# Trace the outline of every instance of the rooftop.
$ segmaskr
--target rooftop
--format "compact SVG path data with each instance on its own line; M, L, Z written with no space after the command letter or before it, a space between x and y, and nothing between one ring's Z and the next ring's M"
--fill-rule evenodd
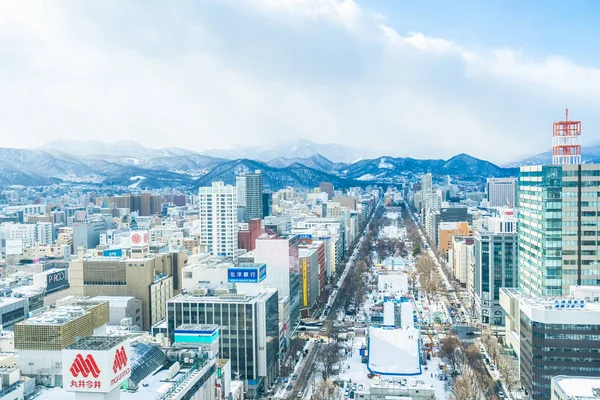
M256 301L265 300L273 293L277 290L275 289L267 289L254 296L250 296L243 294L229 294L218 296L199 296L192 293L187 293L176 296L169 300L168 303L184 302L199 303L251 303Z
M600 387L600 377L573 377L561 375L552 378L553 382L571 399L576 400L586 400L599 399L594 389L598 390Z
M219 329L219 325L215 324L183 324L177 327L176 327L175 331L201 331L209 333L211 333Z
M530 307L533 309L540 309L560 311L570 312L587 311L595 311L600 312L600 301L589 301L571 296L539 296L527 295L517 288L500 288L507 296L517 299L521 303Z
M66 347L67 349L78 350L107 350L112 348L125 341L127 337L117 336L91 336L89 337L83 338L72 344Z
M29 318L19 323L19 324L32 325L63 325L79 318L89 312L88 310L103 303L105 301L87 300L81 300L73 303L58 307Z
M126 307L128 302L136 298L132 296L97 296L90 299L92 300L105 301L109 301L110 306L121 307Z

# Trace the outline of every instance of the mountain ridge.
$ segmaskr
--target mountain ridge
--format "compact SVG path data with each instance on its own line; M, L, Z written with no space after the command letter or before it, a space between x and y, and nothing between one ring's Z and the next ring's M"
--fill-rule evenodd
M449 175L466 180L481 180L491 176L515 176L519 170L515 168L502 168L490 162L464 154L459 154L447 160L439 159L418 159L407 157L382 156L370 159L361 159L352 163L335 162L320 154L315 154L308 157L281 157L265 161L244 157L233 159L218 158L180 148L167 153L160 149L151 154L136 154L127 149L109 155L91 154L102 147L81 152L84 156L67 155L64 149L53 149L50 145L50 150L0 148L0 185L15 185L34 186L47 185L59 182L101 185L117 185L126 187L152 189L168 187L195 188L220 180L234 185L236 172L262 170L265 187L276 190L286 186L292 186L308 188L317 186L321 181L330 181L337 187L362 186L373 184L392 184L400 182L403 176L417 175L428 172L438 176ZM130 145L131 149L145 151L143 146ZM128 143L121 143L126 148Z

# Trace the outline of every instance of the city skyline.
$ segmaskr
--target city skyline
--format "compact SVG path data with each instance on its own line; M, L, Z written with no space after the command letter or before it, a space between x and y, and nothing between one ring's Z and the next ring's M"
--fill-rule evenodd
M599 36L593 24L594 2L581 2L576 7L561 3L489 4L426 2L310 1L249 0L162 5L137 2L48 2L24 5L19 2L4 2L0 7L0 40L4 40L6 57L2 65L5 114L0 127L6 133L0 147L34 148L53 139L135 140L149 147L184 147L195 151L265 144L292 138L374 149L379 154L420 158L447 158L462 152L500 164L549 150L552 122L562 119L567 106L573 119L583 121L583 145L594 144L594 128L600 121L593 111L600 100L600 72L594 55L584 49ZM573 21L568 30L551 28L566 15Z

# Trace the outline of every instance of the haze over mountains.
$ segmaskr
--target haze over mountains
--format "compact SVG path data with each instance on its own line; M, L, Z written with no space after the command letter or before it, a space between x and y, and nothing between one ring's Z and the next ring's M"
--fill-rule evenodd
M501 167L465 154L460 154L447 160L437 159L425 160L386 156L364 158L369 150L355 149L333 144L325 145L298 140L269 147L206 151L201 153L179 148L150 149L131 141L108 143L96 141L54 141L36 149L16 149L0 148L0 185L41 185L58 182L119 185L140 188L183 187L196 187L209 184L216 179L231 184L235 183L235 175L241 171L259 169L263 171L265 185L274 190L290 185L301 187L315 187L322 181L329 181L339 187L377 183L395 183L401 175L429 172L438 175L450 175L458 178L476 180L492 176L515 176L517 169Z

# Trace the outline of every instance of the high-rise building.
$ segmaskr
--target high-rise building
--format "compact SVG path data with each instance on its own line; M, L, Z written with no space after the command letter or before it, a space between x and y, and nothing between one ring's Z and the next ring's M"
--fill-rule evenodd
M574 165L524 166L520 168L518 197L519 213L518 249L519 253L519 286L526 294L559 296L568 293L570 285L600 285L600 269L598 243L600 232L600 203L597 196L600 191L600 165L596 164Z
M501 207L505 206L512 207L516 207L517 193L517 177L511 177L509 178L488 178L486 186L487 196L490 207Z
M279 369L279 306L277 289L270 289L253 296L230 294L219 296L197 296L190 294L182 294L173 298L168 301L167 332L172 341L177 328L185 324L216 324L220 326L219 345L220 357L231 360L231 370L240 374L240 379L244 381L249 398L259 398L261 393L270 387L277 377Z
M253 173L246 172L240 175L236 176L236 189L238 208L237 214L239 222L246 222L251 219L263 219L263 187L262 174L260 170L257 170Z
M431 193L433 191L432 180L432 174L430 173L426 173L428 174L423 174L421 177L421 189L422 193L427 194Z
M246 203L246 217L248 220L253 219L261 219L263 214L263 199L262 195L263 191L263 182L261 170L257 170L253 173L246 173L245 177L246 181L245 185Z
M201 244L207 245L210 253L214 256L220 256L236 258L238 240L237 233L238 228L237 213L237 195L235 186L226 185L222 182L213 182L211 187L199 187L200 229L200 238Z
M473 308L480 317L482 322L488 324L499 325L503 324L502 309L500 305L500 288L512 288L517 287L518 283L517 221L512 210L503 210L503 214L499 217L489 218L487 230L475 232L475 270Z
M551 398L551 382L553 377L561 375L568 376L600 376L600 304L598 300L600 293L600 287L572 286L569 297L542 297L526 295L520 289L501 289L500 303L505 313L506 344L512 348L519 360L519 370L520 380L528 398L534 400L545 400Z

